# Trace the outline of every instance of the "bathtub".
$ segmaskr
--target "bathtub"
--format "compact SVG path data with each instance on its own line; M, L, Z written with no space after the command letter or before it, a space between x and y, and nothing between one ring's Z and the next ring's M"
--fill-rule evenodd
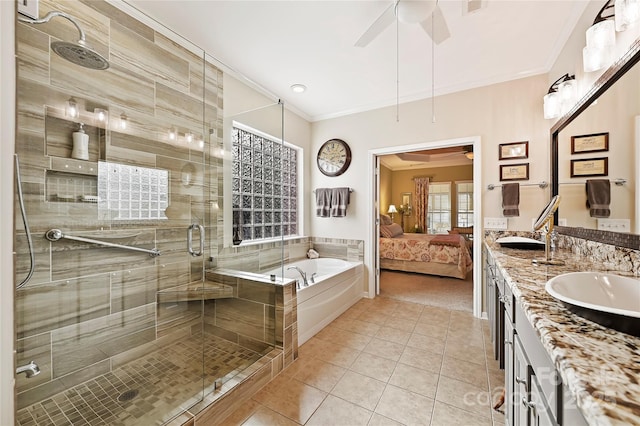
M320 258L316 259L306 259L285 264L283 268L276 268L264 273L281 277L284 268L284 278L299 280L300 287L297 291L297 307L298 345L301 345L321 330L359 300L363 296L364 288L363 267L362 262L354 262L331 258ZM295 269L287 270L290 266L296 266L306 273L309 285L304 287L300 274ZM314 283L310 283L313 274Z

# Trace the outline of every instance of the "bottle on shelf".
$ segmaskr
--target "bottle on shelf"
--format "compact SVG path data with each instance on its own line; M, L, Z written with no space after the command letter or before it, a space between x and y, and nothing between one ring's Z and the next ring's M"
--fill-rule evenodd
M79 129L72 134L73 146L71 156L73 159L88 160L89 158L89 151L88 149L89 135L85 133L83 128L84 124L79 122Z

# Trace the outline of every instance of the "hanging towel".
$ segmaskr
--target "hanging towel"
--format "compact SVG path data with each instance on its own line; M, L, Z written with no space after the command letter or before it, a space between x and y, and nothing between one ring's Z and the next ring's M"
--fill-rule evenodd
M503 216L508 217L515 217L519 216L519 183L509 183L502 185L502 198Z
M586 206L589 208L591 217L600 218L606 218L610 216L610 209L609 207L611 199L610 188L610 181L606 179L593 179L589 180L586 180L586 191L587 197Z
M338 188L333 188L331 194L331 217L345 217L347 213L347 207L350 201L350 189L347 187L342 187Z
M315 190L316 198L316 215L319 217L330 217L331 201L331 188L319 188Z

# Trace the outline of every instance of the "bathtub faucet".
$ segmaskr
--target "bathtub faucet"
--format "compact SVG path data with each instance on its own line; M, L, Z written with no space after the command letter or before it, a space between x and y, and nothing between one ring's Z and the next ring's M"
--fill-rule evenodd
M298 267L296 266L291 266L286 269L289 270L294 269L298 271L298 272L301 276L303 281L303 286L306 287L309 285L307 279L306 273Z
M23 366L18 367L16 370L16 374L25 373L27 378L30 378L40 373L40 369L34 361L32 361L28 364Z

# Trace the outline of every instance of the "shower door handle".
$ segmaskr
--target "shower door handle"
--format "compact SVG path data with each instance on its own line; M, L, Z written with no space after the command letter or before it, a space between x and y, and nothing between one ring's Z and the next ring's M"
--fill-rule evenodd
M187 233L187 247L189 254L195 257L202 256L204 249L204 241L205 231L203 225L193 224L188 227ZM193 246L193 230L197 228L199 232L199 251L194 251Z

